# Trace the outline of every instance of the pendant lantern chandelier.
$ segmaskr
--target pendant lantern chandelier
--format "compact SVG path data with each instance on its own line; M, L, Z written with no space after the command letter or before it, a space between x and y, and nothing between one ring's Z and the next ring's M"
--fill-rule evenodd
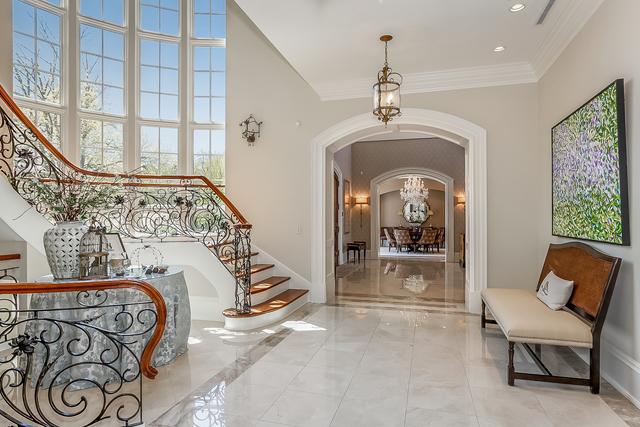
M406 179L404 184L404 188L400 190L401 199L408 203L412 203L417 204L424 201L428 198L429 194L429 190L424 185L423 180L416 176L411 176Z
M377 82L373 86L373 101L374 105L373 114L386 125L394 117L400 115L400 87L402 83L402 76L398 73L392 71L388 64L388 42L394 38L390 35L383 35L379 38L385 45L385 60L383 68L378 73Z

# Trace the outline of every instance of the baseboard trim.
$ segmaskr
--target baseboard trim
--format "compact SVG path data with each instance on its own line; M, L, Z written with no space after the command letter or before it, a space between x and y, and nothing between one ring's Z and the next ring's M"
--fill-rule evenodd
M603 338L601 348L601 377L604 379L635 406L640 409L640 399L633 394L630 390L613 377L611 373L607 372L607 366L612 364L607 359L608 354L619 364L633 373L631 379L630 383L635 383L640 385L640 363L625 353L617 347L609 340ZM572 349L578 356L588 364L589 360L588 352L577 349Z

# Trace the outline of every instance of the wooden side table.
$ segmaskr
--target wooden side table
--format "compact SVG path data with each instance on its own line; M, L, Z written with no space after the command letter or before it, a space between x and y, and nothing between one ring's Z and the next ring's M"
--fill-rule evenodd
M366 245L366 241L353 241L354 244L358 244L359 245L361 250L363 250L363 259L367 260L366 259L366 250L367 252Z
M354 262L355 264L356 254L357 252L358 263L360 263L361 256L360 255L362 249L364 252L364 258L366 261L366 242L364 241L352 241L354 242L347 243L347 262L348 264L350 258L349 255L352 250L354 254Z

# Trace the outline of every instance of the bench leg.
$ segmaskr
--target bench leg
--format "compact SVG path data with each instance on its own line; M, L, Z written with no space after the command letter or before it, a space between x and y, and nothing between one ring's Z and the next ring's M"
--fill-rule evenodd
M509 345L508 350L508 385L510 386L514 386L515 380L515 376L514 371L515 373L514 364L514 342L509 342L508 345Z
M599 343L594 342L593 348L590 351L590 390L592 394L599 394L600 388L600 354Z
M481 328L484 329L486 328L486 305L484 301L485 300L482 300L481 315Z

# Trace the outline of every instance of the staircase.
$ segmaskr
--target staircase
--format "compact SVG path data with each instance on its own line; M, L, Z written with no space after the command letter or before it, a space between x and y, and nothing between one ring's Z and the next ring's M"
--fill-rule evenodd
M57 187L73 184L116 187L117 191L108 205L91 213L109 231L118 232L123 238L138 242L153 241L175 241L179 239L189 242L197 241L207 246L209 250L227 270L235 283L235 306L224 310L225 327L234 330L248 330L263 327L282 319L308 302L308 291L304 289L290 289L291 278L281 274L274 264L259 263L260 254L251 246L251 226L220 188L203 176L122 174L85 170L75 165L53 146L20 109L1 85L0 88L0 152L0 172L4 174L14 191L50 222L54 222L55 214L38 197L31 187L34 181Z
M242 313L234 308L229 308L223 311L225 322L225 328L230 330L245 331L260 328L278 322L300 308L308 302L308 289L290 289L291 277L277 274L278 267L271 263L260 263L260 252L252 251L249 256L251 263L249 271L250 279L250 293L251 306L250 311ZM234 257L222 257L221 261L231 266L235 261ZM233 273L240 278L243 273Z

